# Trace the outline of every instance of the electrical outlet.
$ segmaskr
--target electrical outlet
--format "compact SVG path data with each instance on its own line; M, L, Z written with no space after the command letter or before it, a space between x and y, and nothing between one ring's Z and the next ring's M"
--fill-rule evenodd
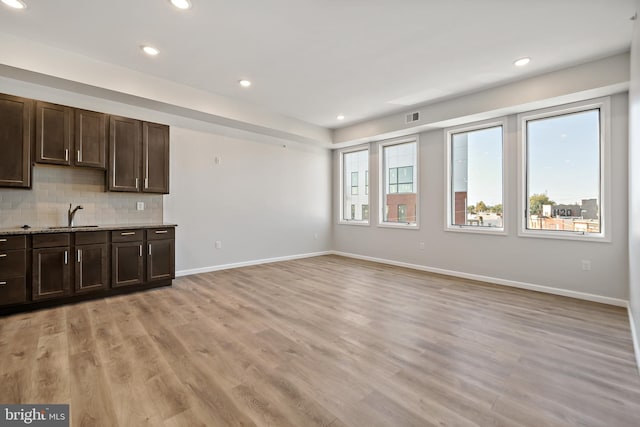
M144 211L145 208L144 203L145 202L137 202L136 207L137 210L140 211Z
M424 242L420 242L419 244L419 248L420 250L424 250L425 248L425 244Z
M216 165L220 165L222 160L220 156L216 156L214 159L215 166Z
M222 242L220 241L215 241L215 248L217 249L221 249L222 247Z
M589 260L582 260L582 270L585 271L590 271L591 269L591 261Z
M319 237L318 233L315 233L314 235L314 239L317 240Z

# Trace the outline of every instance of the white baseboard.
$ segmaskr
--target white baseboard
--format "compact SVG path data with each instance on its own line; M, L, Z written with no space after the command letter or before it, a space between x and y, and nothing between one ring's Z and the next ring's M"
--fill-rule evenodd
M629 303L627 307L630 324L631 332L636 360L637 367L640 374L640 336L638 336L639 331L636 329L632 311Z
M225 264L185 270L176 271L176 277L184 276L215 271L251 266L263 264L293 260L313 257L332 254L332 251L321 251L323 252L318 252L294 255L270 258L246 261L235 263Z
M534 284L468 273L425 266L390 260L337 251L331 252L336 255L357 259L402 267L444 275L457 277L500 285L530 290L569 297L617 306L624 307L628 307L628 301L620 299L574 291Z

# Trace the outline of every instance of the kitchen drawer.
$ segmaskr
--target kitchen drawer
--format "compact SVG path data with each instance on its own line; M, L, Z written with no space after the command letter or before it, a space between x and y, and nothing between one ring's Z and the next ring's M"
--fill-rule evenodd
M0 252L0 281L10 278L26 276L26 250L18 250L16 251L6 251Z
M70 233L47 233L45 234L37 234L33 236L32 244L34 249L40 248L44 248L61 247L70 246Z
M146 230L146 236L147 240L156 240L175 239L175 229L172 227L164 227L162 228L155 228Z
M0 253L7 250L26 249L26 238L23 234L18 236L0 236Z
M4 279L0 278L0 306L21 303L26 302L27 298L26 289L26 280L23 276L18 278Z
M75 233L75 245L96 244L103 244L108 242L108 231L94 231L92 232L79 232Z
M143 229L134 229L132 230L115 230L111 232L111 238L112 242L122 242L143 241Z

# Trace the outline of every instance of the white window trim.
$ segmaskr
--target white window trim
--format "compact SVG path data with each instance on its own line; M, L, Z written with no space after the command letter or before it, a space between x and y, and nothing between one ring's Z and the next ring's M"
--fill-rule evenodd
M364 144L347 148L338 151L339 161L339 196L337 224L341 225L370 226L370 220L348 220L343 218L344 206L344 155L350 153L362 151L367 151L369 163L369 171L371 170L370 165L371 153L369 144ZM369 193L369 207L371 204L371 197Z
M377 226L381 228L392 228L399 229L420 230L420 216L420 165L419 154L420 152L419 135L413 135L406 137L398 138L382 141L378 143L378 155L379 159L378 172L378 222ZM384 221L384 210L386 205L384 201L385 191L384 187L386 183L385 177L384 152L384 147L407 143L412 143L414 141L416 145L416 161L415 165L416 171L416 180L414 184L414 190L416 194L416 224L388 222Z
M518 124L518 157L519 161L518 180L518 236L525 237L600 242L611 242L611 152L610 97L604 97L518 114L517 118ZM582 232L530 230L526 228L527 223L526 219L529 206L526 202L527 194L526 121L590 110L600 108L600 205L601 229L600 233L591 233L587 234Z
M510 219L508 205L507 197L509 193L508 188L508 153L506 141L508 134L507 117L500 118L462 125L445 129L445 171L446 175L445 214L445 221L444 230L447 231L476 234L484 234L506 236ZM452 200L451 190L452 182L451 141L452 135L460 133L475 131L498 126L502 126L502 190L503 222L502 227L478 227L462 225L453 225L451 219Z

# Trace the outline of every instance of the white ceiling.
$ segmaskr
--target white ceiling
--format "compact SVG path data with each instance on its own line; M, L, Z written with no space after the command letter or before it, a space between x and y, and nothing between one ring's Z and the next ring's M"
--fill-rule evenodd
M630 47L632 26L630 18L635 12L633 0L235 0L191 0L194 8L180 12L166 0L74 0L24 0L29 5L25 11L15 11L0 4L0 32L29 39L190 86L250 103L323 127L336 128L417 105L624 51ZM162 53L152 59L140 52L142 44L154 45ZM528 55L533 61L526 68L513 67L513 60ZM250 89L240 88L236 81L245 77L254 83ZM347 116L342 123L336 119L338 113Z

